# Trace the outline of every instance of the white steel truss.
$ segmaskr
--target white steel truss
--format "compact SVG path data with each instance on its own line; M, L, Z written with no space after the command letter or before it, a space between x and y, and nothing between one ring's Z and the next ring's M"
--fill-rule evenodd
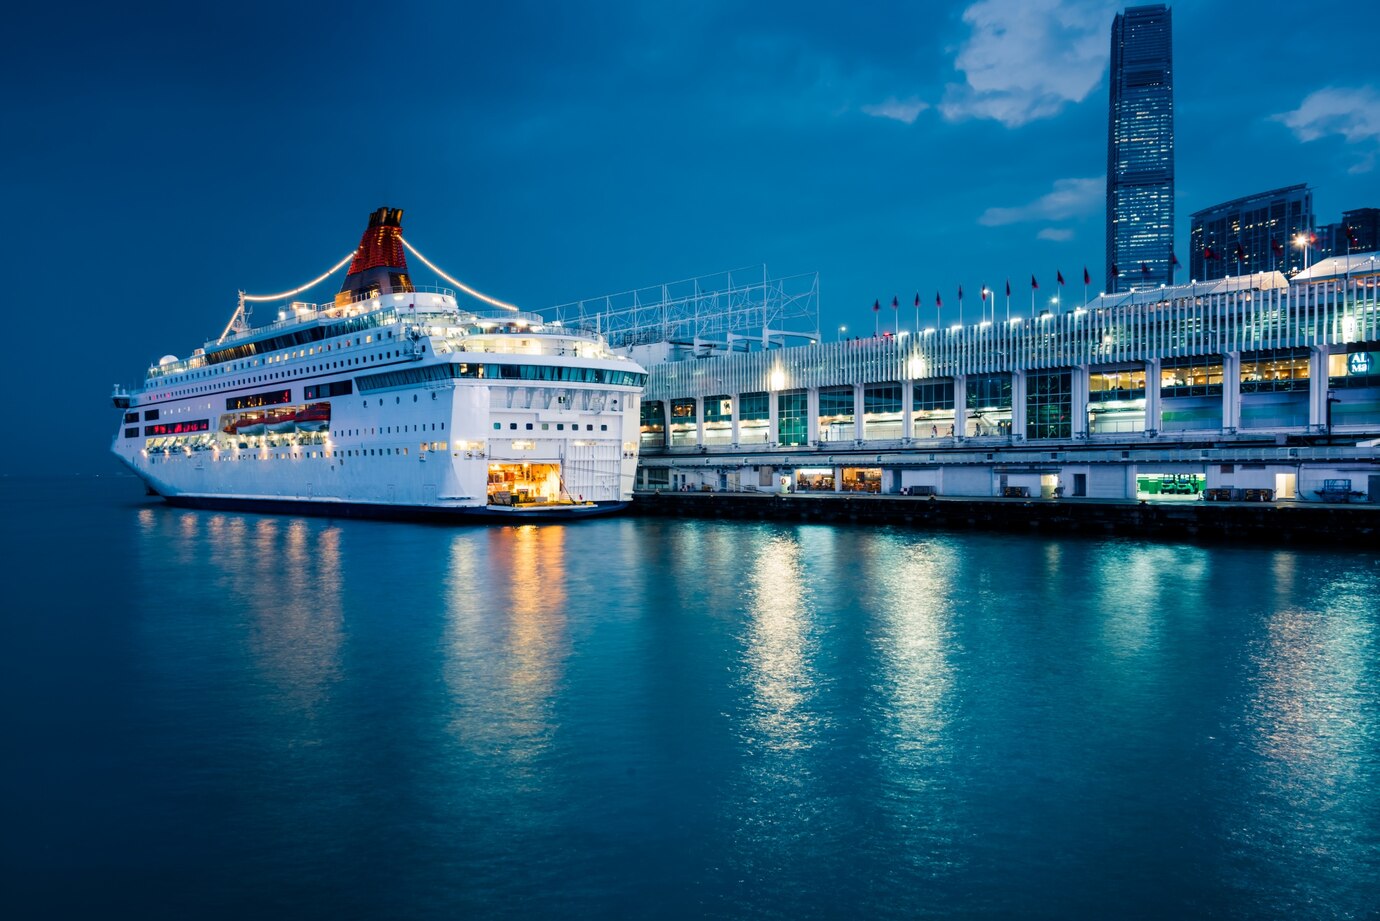
M665 342L695 348L696 352L737 351L777 347L789 341L819 342L819 273L774 278L765 265L711 274L563 304L541 312L549 319L566 325L600 330L614 349Z

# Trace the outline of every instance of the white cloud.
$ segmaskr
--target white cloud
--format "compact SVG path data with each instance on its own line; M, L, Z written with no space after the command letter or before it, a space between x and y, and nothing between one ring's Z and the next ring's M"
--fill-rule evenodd
M1055 180L1051 191L1030 203L1014 207L995 207L987 209L978 219L978 223L987 226L999 226L1017 223L1043 221L1058 221L1085 215L1092 212L1105 203L1105 177L1073 178ZM1061 239L1058 237L1046 237L1041 233L1043 239Z
M1037 233L1037 239L1063 242L1073 238L1074 234L1073 229L1049 227L1041 230Z
M991 118L1011 128L1058 113L1066 104L1081 102L1098 86L1109 63L1109 29L1120 3L1107 0L980 0L967 8L962 17L973 32L960 48L954 66L965 75L965 84L949 84L939 109L946 119Z
M1372 86L1354 87L1328 87L1309 94L1295 110L1275 115L1273 119L1288 126L1300 141L1309 142L1331 134L1340 134L1350 143L1369 141L1380 141L1380 95Z
M897 120L906 124L912 124L921 112L929 108L929 104L916 98L911 98L903 101L891 96L885 102L878 104L863 105L862 111L869 115Z

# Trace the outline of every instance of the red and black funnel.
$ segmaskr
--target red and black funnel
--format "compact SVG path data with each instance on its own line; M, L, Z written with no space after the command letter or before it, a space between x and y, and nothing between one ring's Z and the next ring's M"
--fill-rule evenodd
M401 238L401 225L402 209L382 207L372 213L341 290L341 295L348 294L351 300L385 293L410 292L413 288L408 272L404 249Z

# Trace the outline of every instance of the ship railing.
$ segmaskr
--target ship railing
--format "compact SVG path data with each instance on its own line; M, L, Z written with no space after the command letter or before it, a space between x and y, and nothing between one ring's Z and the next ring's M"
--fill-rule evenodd
M543 339L539 333L530 338L521 340L500 337L472 339L465 337L447 337L446 342L454 352L472 354L521 355L565 357L583 357L597 360L631 362L629 358L610 352L604 354L582 355L579 348L563 344L563 339Z
M333 301L320 303L292 302L285 309L286 315L275 321L232 333L223 339L209 339L203 346L208 350L274 331L299 325L313 320L338 318L342 309L348 315L356 315L380 309L411 309L444 308L444 303L437 297L455 299L455 290L446 287L417 285L411 291L380 294L357 293L339 302ZM418 299L415 295L431 295L431 299Z

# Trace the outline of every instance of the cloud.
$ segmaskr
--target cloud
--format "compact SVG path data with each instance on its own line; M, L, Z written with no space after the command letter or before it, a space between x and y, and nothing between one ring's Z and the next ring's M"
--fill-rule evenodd
M929 104L916 98L911 98L903 101L891 96L884 103L864 105L861 110L869 115L896 120L908 124L912 124L921 112L929 108Z
M1109 60L1109 30L1119 3L1106 0L980 0L967 8L961 17L973 30L956 57L955 68L964 74L965 84L950 84L938 109L946 119L989 118L1012 128L1059 113L1066 104L1081 102L1099 85Z
M1073 229L1049 227L1041 230L1037 233L1037 238L1042 240L1059 241L1067 241L1073 238L1074 234Z
M1271 116L1273 120L1281 122L1293 131L1301 142L1310 142L1331 134L1340 134L1349 143L1358 143L1367 141L1380 142L1380 93L1370 86L1352 88L1342 87L1327 87L1309 94L1295 110Z
M1014 207L995 207L987 209L978 219L978 223L987 226L1000 226L1017 223L1044 221L1058 221L1085 215L1092 212L1105 203L1106 177L1072 178L1055 180L1051 191L1030 203ZM1042 239L1060 239L1052 236L1047 237L1042 233Z

